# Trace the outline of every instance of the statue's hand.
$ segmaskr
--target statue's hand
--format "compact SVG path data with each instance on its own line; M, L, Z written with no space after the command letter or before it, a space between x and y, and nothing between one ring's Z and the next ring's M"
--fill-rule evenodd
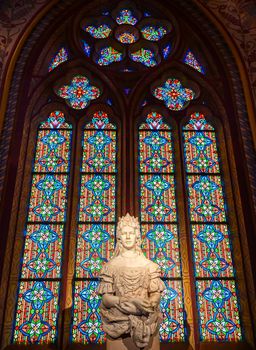
M136 305L129 301L122 301L118 306L119 310L125 313L125 314L140 315L141 315L141 311L136 307Z
M130 300L136 307L144 313L150 313L154 312L154 309L150 302L147 300L138 298L134 298Z

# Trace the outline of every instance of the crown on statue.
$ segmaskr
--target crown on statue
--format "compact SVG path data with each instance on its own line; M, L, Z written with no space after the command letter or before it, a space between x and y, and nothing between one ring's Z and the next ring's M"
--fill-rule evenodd
M119 217L117 228L117 234L119 234L122 229L122 227L127 226L129 226L135 228L138 233L136 234L139 235L140 233L140 226L138 218L135 217L130 215L128 212L126 215L120 218Z

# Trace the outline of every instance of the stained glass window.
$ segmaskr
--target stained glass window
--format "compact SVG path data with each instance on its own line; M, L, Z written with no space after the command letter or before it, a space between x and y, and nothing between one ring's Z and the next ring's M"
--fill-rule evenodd
M101 39L109 37L109 36L111 32L112 31L110 26L106 24L102 24L98 26L98 27L90 25L82 27L85 32L87 32L93 37L97 39Z
M97 277L102 266L111 256L114 250L114 245L116 214L117 156L117 131L116 126L109 121L108 113L101 111L97 111L93 116L90 122L85 125L83 136L81 169L80 192L80 199L78 217L79 223L78 223L74 298L72 334L72 341L86 344L91 343L101 343L105 342L105 335L103 331L99 311L100 299L96 292L98 281Z
M139 126L139 168L140 204L142 235L142 247L144 252L148 258L155 262L160 266L162 275L166 285L166 289L162 297L161 304L161 309L164 316L164 320L160 327L160 337L162 342L179 341L185 341L185 336L183 296L179 241L179 233L177 225L177 214L173 150L172 131L170 126L164 122L162 115L156 112L152 112L147 115L146 121Z
M96 63L101 66L106 66L123 59L127 48L120 49L120 46L130 46L128 58L134 62L142 63L145 67L153 67L159 64L162 58L167 59L170 53L171 45L165 42L163 47L162 39L166 39L172 28L171 22L164 20L161 21L155 18L149 19L149 14L145 10L143 15L133 5L129 8L115 8L111 14L110 11L102 11L103 17L93 18L86 18L82 21L81 26L84 32L91 36L91 41L97 42L95 46L84 41L82 45L84 52L87 57L91 56ZM141 44L135 49L133 44L140 41L142 39ZM127 66L121 70L126 72ZM146 41L151 42L147 44ZM143 39L145 43L142 43Z
M133 61L142 63L144 65L147 67L152 67L158 64L157 63L153 50L147 49L142 48L130 54Z
M136 35L132 32L125 31L121 33L117 36L118 41L122 43L123 44L130 44L135 43L138 39Z
M232 256L229 226L227 216L227 208L219 158L215 128L207 121L202 113L197 112L191 115L189 121L183 129L184 153L188 192L190 225L193 245L197 299L197 306L200 325L200 337L202 341L238 341L242 339L239 313L239 309Z
M89 105L91 100L97 99L101 94L101 92L99 88L90 84L89 79L85 76L80 75L76 75L72 80L70 85L65 85L61 87L56 91L57 95L67 100L68 105L75 109L83 109Z
M51 61L49 65L48 70L50 73L53 70L62 63L68 60L69 57L67 49L64 47L62 47L56 54Z
M51 113L47 121L41 123L38 129L33 171L26 226L24 233L24 247L21 270L13 339L14 343L31 344L41 344L54 343L56 339L59 308L59 300L60 280L62 272L62 264L63 240L65 228L67 203L67 194L69 178L72 126L65 121L64 114L58 110Z
M82 40L82 47L84 52L87 57L90 57L91 51L91 46L84 40Z
M183 60L184 62L185 63L195 69L199 72L203 74L205 74L205 70L203 66L200 64L199 60L195 57L194 53L190 50L187 50L186 54L185 55Z
M188 88L183 87L181 81L175 78L170 78L165 81L163 85L157 87L153 90L153 94L157 99L162 100L163 100L166 106L171 110L178 111L183 109L188 105L189 101L193 100L195 97L195 92L192 90Z
M163 47L162 54L165 60L169 57L171 52L172 46L171 44L167 44L164 48Z
M120 61L124 58L123 57L122 53L110 46L110 47L103 48L100 50L99 57L97 60L97 63L102 66L110 65L111 63Z
M163 20L167 15L146 7L147 1L137 7L128 0L108 8L98 8L93 18L84 18L80 23L82 11L72 22L75 29L67 37L71 44L59 48L46 64L52 80L58 74L57 82L49 85L49 102L53 85L57 104L66 103L66 108L74 118L76 125L72 127L61 111L55 111L38 126L27 204L23 251L19 276L15 318L13 326L12 341L16 344L55 344L59 333L64 338L60 340L64 348L68 347L68 342L84 344L103 344L106 340L99 311L101 297L97 295L98 277L101 268L112 256L115 243L118 171L117 166L118 138L119 131L106 110L112 110L107 105L115 107L118 113L129 99L136 95L135 87L140 77L140 93L137 88L138 105L133 110L147 106L147 111L152 99L159 104L166 113L173 111L176 119L177 133L172 127L167 118L155 111L148 112L136 133L138 144L138 162L130 168L122 182L129 188L122 189L124 197L124 207L133 208L133 203L129 203L128 192L134 188L134 179L138 178L138 201L142 240L142 248L145 255L160 266L162 278L166 287L161 298L160 307L164 317L159 330L161 342L194 342L196 348L201 346L198 342L236 342L242 340L239 302L235 269L233 262L231 235L218 144L218 136L214 127L202 113L193 113L185 126L180 128L180 114L197 96L196 84L188 84L186 74L174 74L168 58L178 59L187 73L190 67L205 75L205 68L193 51L189 50L181 57L179 43L183 45L178 26L170 36L173 27L171 19ZM123 131L122 145L126 159L119 159L124 165L129 163L135 136L129 132L134 129L134 114L125 108L123 117L130 127ZM72 154L81 154L80 161L71 168L72 178L70 178L71 139L75 142ZM175 164L174 150L183 147L184 164ZM79 57L84 60L89 74L79 73L77 64ZM168 76L150 90L146 83L165 76L169 72ZM111 85L99 74L102 69L108 74L112 70ZM71 308L60 317L59 304ZM67 60L64 76L58 66ZM67 47L73 47L75 61L70 61L71 55ZM118 93L114 88L119 80L123 80ZM189 241L191 245L191 258L186 254ZM63 272L63 255L68 271ZM74 189L75 196L68 194L69 187ZM187 205L188 213L179 211ZM34 109L42 110L39 101ZM177 194L181 202L177 210ZM188 283L195 281L191 291ZM78 43L81 52L75 52ZM177 193L176 180L181 191ZM96 104L99 99L105 106ZM67 197L70 210L67 214ZM92 104L91 112L85 110ZM200 340L195 330L197 324ZM69 218L75 209L76 215ZM147 76L151 69L153 76ZM124 98L117 98L120 92ZM82 117L86 121L82 126Z
M149 25L142 27L141 32L144 39L151 41L158 41L164 37L167 33L167 29L162 26L158 26Z
M136 24L138 20L133 14L131 10L127 9L123 9L118 13L120 14L116 17L116 21L119 25L123 24L127 24L134 25Z

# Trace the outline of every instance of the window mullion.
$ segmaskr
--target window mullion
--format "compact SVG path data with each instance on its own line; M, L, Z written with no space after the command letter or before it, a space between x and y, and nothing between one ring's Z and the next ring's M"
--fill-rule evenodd
M189 330L188 335L188 340L192 347L196 350L199 343L198 322L197 317L195 296L196 296L192 257L193 254L191 246L190 229L188 213L188 206L186 192L186 174L184 168L184 161L182 137L182 133L178 125L174 144L176 161L177 197L177 204L179 212L180 243L181 256L183 271L184 300L185 300L184 306L187 318L187 325Z
M74 275L75 263L76 240L77 226L77 210L79 198L80 167L79 167L81 156L81 140L82 134L78 122L76 122L74 128L72 144L72 150L69 191L69 203L67 217L66 232L64 250L62 284L63 288L62 289L61 308L62 312L59 324L60 334L59 338L61 349L65 349L70 341L70 327L71 321L72 297L72 288Z

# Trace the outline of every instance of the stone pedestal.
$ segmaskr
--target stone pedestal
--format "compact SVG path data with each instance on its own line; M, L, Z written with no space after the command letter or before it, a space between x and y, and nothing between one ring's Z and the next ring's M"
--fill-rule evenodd
M132 337L124 337L116 339L113 339L109 337L107 337L106 348L106 350L160 350L160 345L159 336L157 333L156 335L151 337L149 344L147 347L141 348L136 347L131 338Z

